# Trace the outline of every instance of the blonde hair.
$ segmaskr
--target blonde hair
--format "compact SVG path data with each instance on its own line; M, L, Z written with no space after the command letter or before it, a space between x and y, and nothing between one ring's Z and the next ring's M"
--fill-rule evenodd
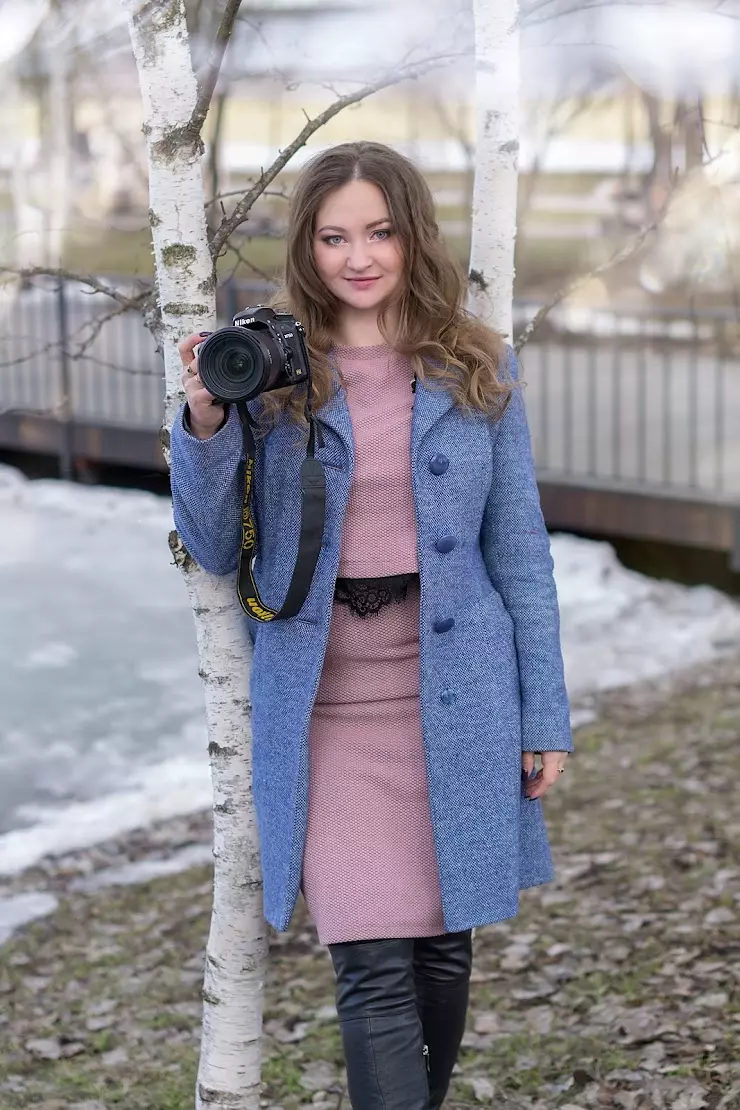
M441 240L432 195L420 171L410 160L386 145L370 142L340 144L317 155L302 171L293 194L288 227L284 286L272 300L273 307L292 312L304 325L313 374L314 408L318 409L331 398L336 386L328 358L342 304L324 285L316 271L313 248L317 214L326 196L354 180L370 181L383 192L404 259L405 278L396 304L399 324L391 342L384 313L378 318L382 336L398 351L410 356L421 381L436 381L451 392L459 407L497 415L506 407L513 385L505 375L506 353L502 337L466 312L467 282L459 266L449 256ZM269 424L285 411L298 423L305 421L303 391L290 388L262 394L263 414Z

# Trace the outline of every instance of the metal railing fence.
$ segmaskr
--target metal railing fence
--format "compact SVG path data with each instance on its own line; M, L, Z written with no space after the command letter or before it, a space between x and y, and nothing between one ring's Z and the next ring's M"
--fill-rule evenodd
M691 493L721 500L740 499L740 321L729 311L591 311L559 308L524 349L520 358L538 473L549 479L643 489L655 493ZM163 366L139 314L115 311L110 301L73 283L39 282L0 301L0 414L27 413L50 416L62 422L158 432L163 412ZM231 282L219 292L219 316L226 323L238 309L263 300L268 289L263 285ZM514 317L521 328L539 306L517 301Z

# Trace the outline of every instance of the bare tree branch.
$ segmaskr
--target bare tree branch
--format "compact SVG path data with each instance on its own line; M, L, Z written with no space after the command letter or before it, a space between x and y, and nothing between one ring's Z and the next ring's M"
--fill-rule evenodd
M218 194L206 202L206 208L226 199L244 195L244 188L240 189ZM278 189L274 190L266 189L260 195L266 197L279 198L287 201L290 200L290 194L284 189Z
M241 249L234 244L230 242L226 246L226 251L236 255L236 261L232 270L227 279L227 283L233 280L235 276L240 263L250 270L268 285L275 285L274 278L242 254Z
M242 0L228 0L206 65L204 74L199 82L199 91L195 109L188 125L188 130L196 137L200 136L214 93L239 9Z
M22 365L31 361L54 350L59 349L60 345L58 341L54 340L24 355L5 360L0 360L0 369L7 369L13 367Z
M514 346L517 353L523 348L553 309L592 279L601 275L632 257L642 246L648 237L660 227L665 211L665 207L660 216L642 229L632 239L601 265L569 282L542 306L516 339Z
M164 382L165 376L164 365L162 365L161 372L154 372L150 369L136 369L126 365L122 365L100 358L96 358L83 356L79 361L91 363L97 367L133 378L138 377L153 379Z
M119 306L92 319L83 323L78 330L69 336L70 344L69 354L73 360L84 358L88 350L101 333L107 323L130 310L120 304ZM87 332L79 341L79 345L73 350L71 346L71 341ZM148 295L153 301L154 296L153 292ZM142 309L146 303L146 298L141 305Z
M101 333L107 323L129 311L143 310L155 302L154 290L143 292L135 309L127 305L120 304L111 310L84 322L68 336L67 352L73 361L93 361L102 366L112 368L134 376L151 376L151 372L123 368L106 363L95 357L87 355L88 350ZM62 344L57 340L53 340L24 354L5 361L0 361L0 369L18 366L55 351L62 349ZM16 340L22 340L31 337L14 335L6 338Z
M263 171L259 179L235 207L233 213L222 221L211 242L211 249L214 259L219 256L230 235L246 220L253 205L292 158L306 143L311 136L345 108L360 102L379 91L408 79L415 79L438 67L460 58L459 53L428 58L420 63L410 63L355 91L340 97L324 111L314 118L309 120L299 134L279 155L268 169Z
M107 285L91 275L84 275L75 273L64 268L54 268L34 267L19 269L0 265L0 274L11 274L18 277L28 279L36 277L55 277L59 279L86 285L94 292L106 295L126 309L141 309L151 294L151 290L147 290L132 298L126 296L111 286Z
M459 143L469 167L473 168L475 160L475 144L471 142L462 123L454 119L444 98L440 95L434 95L432 99L432 105L443 127Z
M563 131L581 114L588 109L589 99L594 93L594 88L586 88L577 96L575 104L571 106L570 100L563 99L560 103L560 96L548 118L546 129L542 141L537 148L531 169L525 179L523 176L519 204L519 217L517 233L519 234L529 215L536 188L538 184L543 160L553 139L559 131ZM567 109L564 118L558 117L558 110L563 107Z
M531 0L521 6L520 27L530 27L587 11L610 7L614 5L615 0L576 0L563 6L558 6L558 0ZM671 8L681 11L681 4L669 0L619 0L623 7L644 7ZM712 5L708 4L704 9L707 14L716 14L736 21L740 19L740 14L725 10L722 3L716 3Z
M10 415L20 417L33 418L43 416L50 416L57 420L62 419L63 403L60 402L50 407L36 410L10 404L0 407L0 416L5 416Z

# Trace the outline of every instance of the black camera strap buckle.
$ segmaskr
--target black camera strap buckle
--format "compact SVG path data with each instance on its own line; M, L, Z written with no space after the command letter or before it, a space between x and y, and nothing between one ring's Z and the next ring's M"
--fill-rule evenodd
M245 403L239 402L236 407L242 424L245 460L245 478L242 514L242 537L237 580L237 591L240 603L247 615L263 623L295 617L302 607L309 593L321 548L325 523L326 499L326 480L323 464L314 457L317 435L320 447L324 446L321 431L311 411L309 399L305 409L309 427L307 454L301 468L301 524L297 558L285 600L279 611L271 609L262 603L253 575L253 565L258 543L258 532L252 504L256 447L253 428L254 423ZM308 398L311 393L311 384L309 379Z

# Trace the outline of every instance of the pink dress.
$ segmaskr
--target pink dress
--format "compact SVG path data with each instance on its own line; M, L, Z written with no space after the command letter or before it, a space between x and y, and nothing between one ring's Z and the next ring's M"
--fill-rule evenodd
M420 714L419 637L419 588L413 584L403 602L392 602L373 615L363 617L335 602L324 666L311 723L308 830L303 864L303 894L322 943L438 935L445 932L431 818ZM338 349L352 422L355 445L355 474L343 528L339 576L350 578L389 576L417 571L416 525L411 479L412 366L409 359L384 346Z

